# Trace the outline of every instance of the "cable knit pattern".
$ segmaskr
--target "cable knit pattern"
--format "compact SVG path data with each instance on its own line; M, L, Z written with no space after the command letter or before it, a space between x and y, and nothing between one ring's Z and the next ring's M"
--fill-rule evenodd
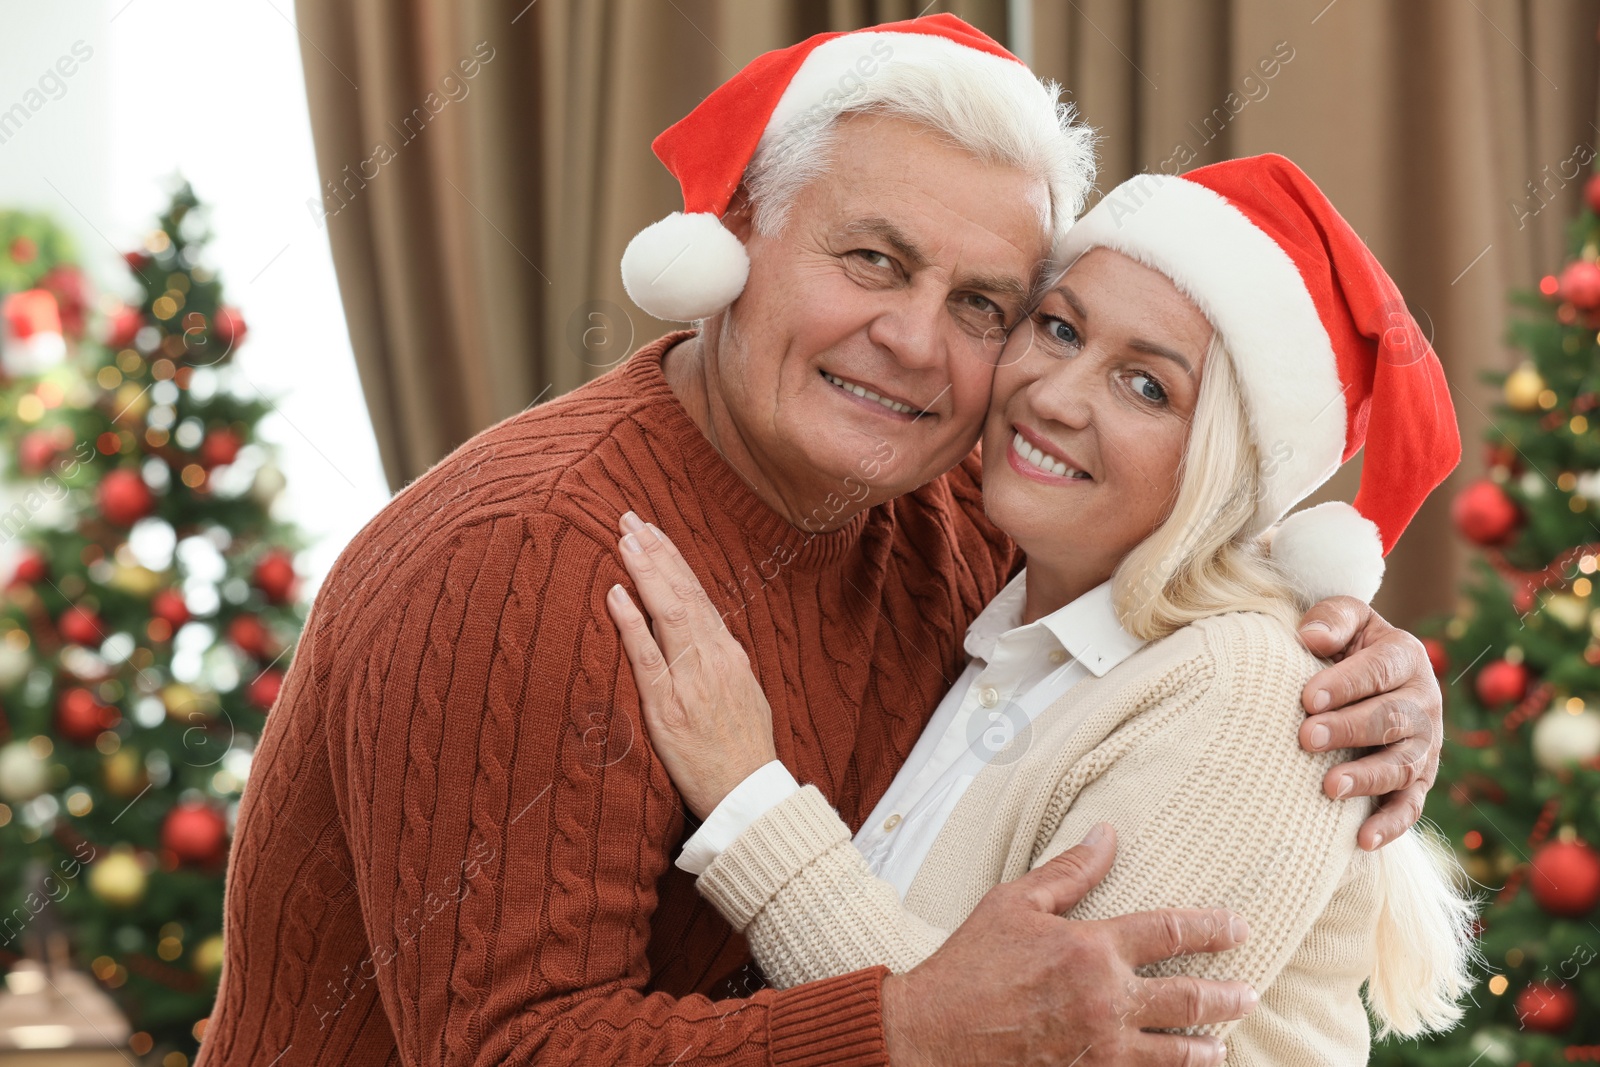
M607 588L627 577L616 554L616 521L630 507L665 528L684 552L748 651L771 701L779 757L827 789L848 823L859 822L883 793L963 660L959 635L1020 563L1010 542L982 517L977 457L912 494L861 513L829 535L796 530L758 499L699 432L670 391L660 361L681 332L655 342L597 381L484 430L406 488L347 546L320 591L254 758L229 861L222 984L197 1065L562 1064L866 1065L886 1063L879 995L885 968L870 964L807 986L775 991L752 979L747 946L670 861L686 834L681 804L644 731L633 684L603 602Z
M1227 953L1184 956L1145 969L1145 973L1248 981L1263 994L1260 1008L1242 1023L1204 1028L1227 1038L1230 1065L1336 1065L1366 1063L1371 1038L1360 988L1371 968L1378 908L1378 857L1357 849L1354 836L1372 801L1331 802L1320 790L1324 773L1352 752L1306 753L1298 745L1301 688L1320 665L1283 626L1261 615L1231 614L1204 620L1148 647L1102 678L1082 681L1043 713L1017 741L1025 750L991 763L977 776L944 827L901 905L896 890L871 874L844 825L815 787L807 786L760 818L703 872L698 887L746 937L773 985L810 982L877 963L901 973L927 957L993 885L1016 878L1075 844L1102 819L1116 826L1119 846L1116 863L1069 917L1095 920L1163 906L1233 908L1251 924L1247 944Z

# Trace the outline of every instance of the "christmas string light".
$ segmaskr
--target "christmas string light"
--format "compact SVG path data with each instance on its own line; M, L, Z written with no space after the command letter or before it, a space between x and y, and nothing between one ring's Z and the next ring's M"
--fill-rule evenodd
M1535 686L1523 700L1505 716L1504 725L1507 732L1512 733L1525 722L1535 717L1547 708L1554 693L1554 688L1550 683L1542 682Z
M1561 806L1561 797L1551 797L1544 805L1529 836L1528 842L1530 849L1536 849L1546 841Z

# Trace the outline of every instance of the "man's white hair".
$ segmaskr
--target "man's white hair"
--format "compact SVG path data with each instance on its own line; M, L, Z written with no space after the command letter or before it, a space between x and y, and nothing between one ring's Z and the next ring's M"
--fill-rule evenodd
M1054 82L1039 79L1020 64L1004 63L1015 70L998 76L994 57L955 47L932 64L917 56L894 55L869 74L845 85L838 104L815 107L765 132L744 175L757 231L769 236L781 233L795 198L808 183L826 171L833 161L839 120L850 114L873 114L899 118L921 124L982 162L1017 168L1045 183L1050 193L1048 228L1052 240L1058 239L1082 209L1095 177L1094 130L1076 121L1072 105L1059 100L1062 88Z

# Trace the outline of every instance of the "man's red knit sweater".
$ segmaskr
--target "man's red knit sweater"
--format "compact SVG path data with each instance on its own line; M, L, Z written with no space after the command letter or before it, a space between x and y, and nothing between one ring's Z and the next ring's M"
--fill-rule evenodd
M964 628L1015 569L1014 547L983 518L976 458L910 495L860 513L834 533L797 530L759 500L688 418L663 377L661 357L682 333L654 342L604 377L483 431L403 490L346 548L318 594L280 697L267 720L243 796L226 879L225 970L196 1067L321 1064L875 1064L887 1062L879 998L883 967L785 991L763 989L743 944L671 862L687 833L682 805L643 731L635 689L603 602L610 585L628 580L616 554L617 520L629 508L660 525L682 549L747 649L772 706L778 755L801 781L816 782L855 828L886 788L961 665ZM860 489L859 478L818 506L838 512Z

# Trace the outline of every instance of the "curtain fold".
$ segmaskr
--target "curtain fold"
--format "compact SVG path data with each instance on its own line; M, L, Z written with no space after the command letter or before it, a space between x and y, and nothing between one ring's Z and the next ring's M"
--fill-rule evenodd
M1008 42L1008 0L478 0L356 0L340 5L297 0L302 52L328 228L361 379L390 484L398 489L482 427L594 377L667 328L630 305L616 269L625 244L638 229L680 206L676 185L650 153L649 141L756 54L818 32L948 10ZM1395 277L1446 364L1467 452L1455 485L1482 472L1480 440L1495 394L1477 376L1516 362L1505 344L1506 292L1558 267L1587 168L1570 162L1600 143L1600 0L1032 0L1030 49L1036 71L1061 82L1084 119L1100 130L1101 191L1143 169L1179 171L1237 155L1277 150L1295 160L1323 186ZM1399 623L1449 608L1465 553L1448 528L1448 490L1431 500L1395 553L1378 606ZM1355 471L1333 480L1323 497L1354 495Z

